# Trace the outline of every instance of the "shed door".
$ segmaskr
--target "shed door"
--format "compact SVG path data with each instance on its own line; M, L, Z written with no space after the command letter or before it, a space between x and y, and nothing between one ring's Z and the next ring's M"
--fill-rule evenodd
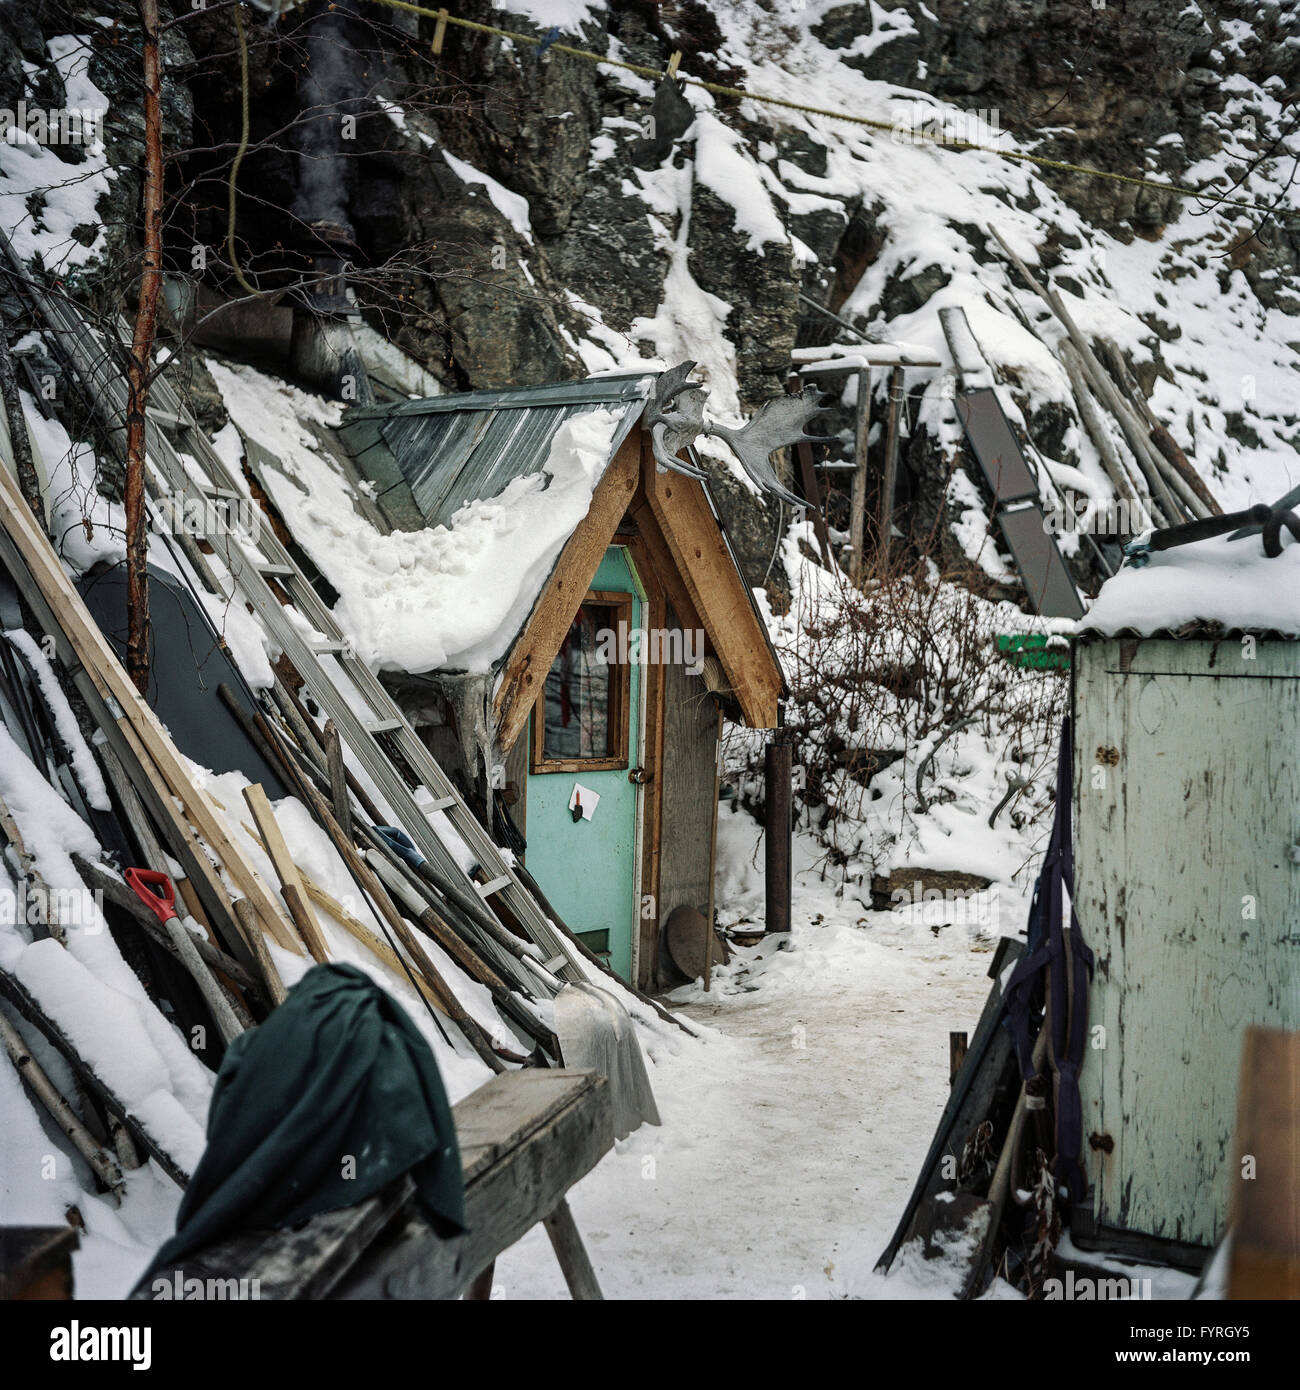
M1082 1071L1084 1153L1095 1188L1095 1213L1101 1224L1206 1246L1222 1233L1233 1182L1231 1147L1243 1033L1248 1024L1300 1027L1297 986L1300 981L1300 870L1287 854L1300 835L1300 771L1293 734L1300 721L1300 668L1294 643L1263 643L1245 660L1240 642L1145 640L1125 653L1119 641L1086 643L1076 647L1076 887L1080 925L1098 960L1089 1006L1093 1038Z
M611 546L553 664L531 718L527 799L527 865L556 911L591 949L604 954L620 977L631 980L633 940L637 920L639 788L628 776L638 766L643 739L641 674L635 656L645 599L625 548Z

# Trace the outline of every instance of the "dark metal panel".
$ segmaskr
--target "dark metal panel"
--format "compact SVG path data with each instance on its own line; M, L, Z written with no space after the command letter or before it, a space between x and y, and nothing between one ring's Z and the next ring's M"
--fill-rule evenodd
M957 409L971 447L999 504L1038 496L1037 483L1023 456L1020 446L1003 412L993 388L982 388L961 393L957 398Z
M252 780L262 783L272 801L289 794L279 771L267 762L219 695L219 685L227 684L247 714L257 714L240 675L207 614L179 577L149 564L151 665L147 701L183 753L216 773L237 771ZM119 658L125 660L127 622L125 563L93 571L79 581L78 587L90 613Z
M1037 502L1012 511L1001 511L998 520L1034 610L1042 615L1077 619L1083 616L1084 608L1040 506Z

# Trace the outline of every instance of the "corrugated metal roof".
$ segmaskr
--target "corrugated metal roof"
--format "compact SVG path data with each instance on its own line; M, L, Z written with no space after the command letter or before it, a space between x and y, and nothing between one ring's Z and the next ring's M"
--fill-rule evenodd
M498 391L480 391L389 405L357 407L347 410L339 433L361 472L378 485L380 499L400 525L445 524L466 501L495 497L512 479L537 473L545 463L554 434L569 417L603 408L624 408L611 448L612 458L638 418L656 378L648 373Z

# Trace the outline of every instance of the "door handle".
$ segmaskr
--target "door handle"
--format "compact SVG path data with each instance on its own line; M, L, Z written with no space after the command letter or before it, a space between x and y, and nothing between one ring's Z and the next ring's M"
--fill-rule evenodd
M642 785L652 780L652 774L643 767L629 769L628 776L628 781L636 785Z

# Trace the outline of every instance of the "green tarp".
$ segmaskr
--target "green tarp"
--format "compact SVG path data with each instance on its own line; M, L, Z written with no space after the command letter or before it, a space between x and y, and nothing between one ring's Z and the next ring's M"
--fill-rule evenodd
M449 1236L464 1228L464 1197L461 1164L451 1111L433 1053L402 1008L358 969L343 964L312 967L262 1025L238 1037L226 1051L209 1108L206 1148L178 1210L176 1234L160 1248L144 1280L213 1242L250 1228L295 1226L315 1214L357 1204L409 1171L438 1233Z

